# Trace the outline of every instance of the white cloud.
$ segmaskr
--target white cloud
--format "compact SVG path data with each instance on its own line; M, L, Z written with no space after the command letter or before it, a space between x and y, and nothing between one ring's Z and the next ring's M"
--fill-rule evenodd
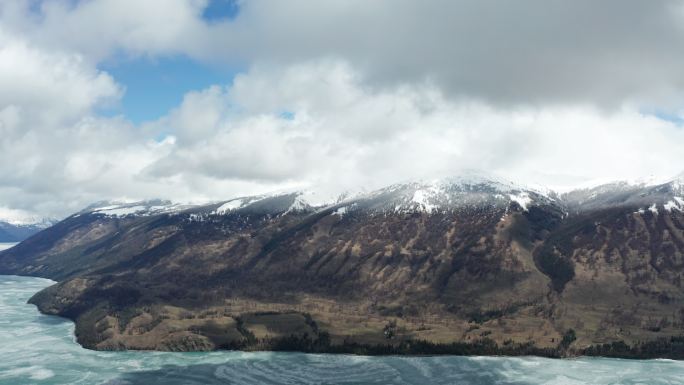
M24 34L36 44L50 48L58 47L64 49L83 53L93 59L105 59L117 51L133 55L148 55L186 53L191 53L206 34L207 24L200 18L208 0L103 0L91 1L56 0L46 1L18 0L5 0L0 5L0 13L5 28Z
M530 182L555 182L558 174L578 178L622 178L654 174L669 176L682 171L679 156L684 150L684 131L672 123L641 114L627 107L611 113L588 107L524 107L505 109L475 101L452 101L428 83L379 91L365 87L357 73L348 65L336 61L324 60L281 69L259 68L238 77L231 88L213 88L189 95L178 109L157 123L160 128L192 140L179 140L171 153L146 171L151 175L203 175L210 178L281 182L308 181L345 186L360 184L377 186L403 179L449 175L464 169L482 169ZM292 120L279 117L281 110L295 113ZM209 117L208 121L187 119L192 116Z
M94 60L102 60L117 54L154 56L180 54L215 63L238 62L248 66L256 62L284 66L329 57L340 59L352 64L367 86L392 88L398 84L430 81L450 98L475 98L502 105L584 103L609 108L620 108L624 102L681 113L684 79L680 66L684 56L680 48L684 43L684 5L676 0L547 1L442 0L425 2L410 0L347 0L311 1L243 0L236 19L210 22L201 17L209 0L54 0L50 1L6 0L0 4L0 21L7 29L26 36L40 46L80 52Z
M50 52L34 48L25 40L10 35L0 30L0 104L7 120L4 125L3 136L7 136L10 129L22 120L29 120L35 124L49 124L79 117L93 108L119 98L120 88L109 75L98 71L80 55L61 52Z
M430 81L450 98L475 98L502 105L584 103L609 108L620 108L625 101L681 112L684 80L679 64L684 58L682 51L674 48L684 45L684 6L677 0L611 0L598 2L590 0L563 1L529 0L524 1L456 0L433 1L393 0L287 1L250 0L242 2L241 13L234 22L213 26L206 34L205 55L216 59L233 60L237 57L247 60L285 65L326 57L342 58L357 70L367 86L392 88L398 84Z
M556 184L596 178L609 179L675 175L683 169L684 130L676 124L639 112L661 110L679 116L684 82L681 68L683 35L681 6L669 1L644 2L572 2L406 1L272 2L260 0L245 1L235 21L209 23L200 18L207 1L57 0L42 3L40 12L31 9L29 0L10 0L0 3L0 207L52 215L65 215L95 201L109 198L198 200L219 199L295 186L321 185L335 191L362 186L373 188L405 179L449 175L464 169L479 169L524 181ZM138 127L123 117L102 117L100 107L119 102L125 88L96 66L116 55L164 56L179 54L216 63L243 61L248 69L231 83L188 92L179 106L154 122Z
M70 209L83 202L77 197L70 200L69 196L77 190L76 183L88 179L90 183L118 162L116 151L138 147L136 129L124 120L117 118L110 119L97 117L93 112L99 107L117 101L121 94L121 87L108 75L98 70L80 55L66 52L38 49L26 40L0 30L0 201L0 205L34 212L44 210L53 213ZM97 156L110 158L108 162L99 162Z

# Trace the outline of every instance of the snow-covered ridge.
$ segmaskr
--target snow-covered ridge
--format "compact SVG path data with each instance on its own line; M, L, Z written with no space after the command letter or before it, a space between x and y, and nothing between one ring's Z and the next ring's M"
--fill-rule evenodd
M46 218L35 217L25 220L16 220L0 218L0 222L5 223L20 228L22 227L44 229L48 228L58 222L58 219Z
M208 204L196 205L176 203L165 201L121 202L101 202L91 206L82 212L112 217L145 216L169 213L177 213L195 207L191 214L200 217L227 215L236 212L282 215L331 209L334 215L344 216L356 210L401 213L422 212L431 214L448 211L468 206L496 206L509 208L512 204L527 212L534 206L553 205L568 213L612 206L631 206L640 213L684 211L684 177L659 185L643 183L636 185L626 182L613 183L584 190L578 190L561 195L546 189L473 173L441 179L406 181L368 192L361 189L339 195L318 192L314 189L277 192L252 196L244 196Z
M524 211L528 211L528 207L532 202L532 197L531 199L528 192L521 192L517 194L509 194L509 198L513 201L517 203Z
M507 206L513 201L525 211L536 203L547 203L555 201L556 195L548 191L532 188L500 179L471 175L429 180L410 181L396 184L370 192L365 192L361 189L355 192L346 192L340 195L318 193L314 190L276 192L272 194L236 198L222 202L209 213L209 215L226 215L236 212L243 212L251 208L268 206L272 208L275 214L284 215L291 213L324 210L332 207L334 215L344 216L352 211L362 209L377 212L391 212L400 213L417 212L436 213L467 205L478 204L493 204Z
M196 205L183 204L179 203L174 203L169 201L151 200L152 201L130 202L100 202L90 206L78 214L88 213L104 215L110 217L143 216L148 216L169 213L175 213L189 208L196 207Z
M673 191L678 192L676 193L684 195L684 173L680 174L671 181L669 182L672 187Z
M486 204L508 206L511 202L515 202L526 212L533 203L550 203L556 201L556 195L550 191L508 181L498 178L471 174L463 176L452 177L427 181L417 181L394 185L376 192L371 195L393 195L392 199L394 205L391 211L399 213L406 212L420 212L433 213L453 209L461 206Z
M683 211L684 211L684 199L680 197L673 197L673 200L671 200L664 204L664 209L667 211L671 212L672 210Z
M281 191L269 194L246 197L235 198L224 202L217 208L210 213L213 215L224 215L239 210L247 208L259 202L265 201L268 199L291 199L291 201L284 210L284 214L292 212L310 211L327 207L338 203L344 200L354 199L352 198L359 196L359 193L351 194L348 192L338 195L330 194L324 194L311 190L305 190L299 191L296 190L292 191Z
M0 221L18 227L24 227L47 228L59 221L53 218L43 217L31 214L22 210L10 209L0 207Z
M263 199L259 197L241 197L243 198L238 198L230 200L224 203L210 214L221 215L229 213L232 211L242 208L256 201Z
M514 201L525 210L536 200L549 201L553 199L547 191L536 190L507 181L474 175L468 175L427 181L412 181L396 184L370 192L364 192L362 188L353 192L348 191L340 195L320 193L312 189L300 191L283 191L269 194L247 197L239 197L222 202L208 214L213 215L225 215L254 207L258 204L262 206L280 200L272 207L282 215L294 212L316 211L335 206L334 214L342 216L353 210L364 208L374 211L417 212L433 213L452 208L460 204L470 204L477 201L482 203L493 198L500 204L507 204ZM282 202L288 202L285 207Z
M569 187L557 188L557 192L563 195L576 194L583 192L590 192L595 195L599 195L603 192L609 192L619 190L627 190L644 189L665 186L669 186L674 191L681 191L684 195L684 172L674 177L660 177L652 176L641 178L619 180L613 179L597 179L589 181Z
M465 191L470 190L481 190L485 189L501 193L505 193L513 191L532 191L540 195L546 196L555 194L552 191L540 186L515 182L495 176L470 172L464 174L442 178L409 180L391 185L378 191L382 192L384 191L400 189L408 185L416 185L435 190L458 187Z
M657 215L664 212L681 211L684 207L680 201L684 195L684 174L675 178L671 178L665 182L661 179L656 178L615 182L588 189L580 189L565 193L561 197L563 203L574 211L588 211L610 207L632 207L637 209L633 213Z
M294 200L285 213L306 211L313 208L313 206L303 193L298 193L294 199Z
M669 200L661 205L664 211L670 213L674 211L684 212L684 198L680 197L673 197L673 199ZM636 211L635 214L644 214L648 211L654 215L660 214L659 204L654 203L646 208L641 208Z

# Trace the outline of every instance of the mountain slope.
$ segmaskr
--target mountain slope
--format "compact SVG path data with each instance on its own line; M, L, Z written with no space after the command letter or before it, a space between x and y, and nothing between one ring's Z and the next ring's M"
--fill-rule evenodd
M684 295L681 285L684 221L682 207L676 205L681 192L676 182L658 186L604 186L596 190L571 193L559 196L487 179L457 178L439 181L403 183L322 206L313 205L302 193L240 198L205 206L171 207L166 203L98 206L87 209L34 236L0 255L0 272L51 277L61 282L32 298L42 311L76 319L78 340L88 347L100 349L134 348L139 349L199 350L229 347L272 349L287 346L299 349L334 351L343 346L401 346L402 341L425 340L435 344L493 341L500 347L487 352L530 353L533 346L555 355L569 347L568 329L578 338L571 347L579 350L592 344L620 341L632 343L681 334L684 313L680 308Z

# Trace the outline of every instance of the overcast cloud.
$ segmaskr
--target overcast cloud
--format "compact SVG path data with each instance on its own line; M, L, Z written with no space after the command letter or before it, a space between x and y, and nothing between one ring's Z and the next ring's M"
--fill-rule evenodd
M179 200L216 200L246 194L314 185L337 191L363 186L372 188L405 179L444 176L475 168L529 183L566 185L589 179L616 179L675 175L684 170L684 131L681 124L684 89L684 3L677 1L293 1L246 0L234 20L208 21L202 18L206 0L130 0L64 1L4 0L0 2L0 210L63 216L97 200L160 198ZM189 91L179 105L150 123L134 124L125 115L112 117L100 111L125 97L126 85L99 68L108 61L139 57L162 58L181 54L214 66L240 65L244 69L232 82Z

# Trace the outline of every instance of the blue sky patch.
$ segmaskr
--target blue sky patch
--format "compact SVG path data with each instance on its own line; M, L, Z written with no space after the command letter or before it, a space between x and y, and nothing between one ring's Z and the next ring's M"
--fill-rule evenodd
M102 112L106 115L113 115L122 114L136 124L146 121L154 120L164 115L181 103L185 94L190 91L201 90L213 85L229 85L238 71L236 68L211 66L200 63L185 56L178 56L159 58L142 57L131 59L123 59L112 61L99 67L110 74L119 83L125 87L125 93L119 105Z
M203 12L202 17L206 20L211 22L215 21L228 20L232 20L238 15L239 11L239 5L237 0L210 0L208 5Z
M680 115L673 113L660 110L649 110L647 111L641 111L642 114L649 115L653 116L661 120L667 121L673 123L678 126L684 126L684 118Z
M290 111L283 111L279 114L280 118L287 120L294 120L296 115L295 114L294 112Z

